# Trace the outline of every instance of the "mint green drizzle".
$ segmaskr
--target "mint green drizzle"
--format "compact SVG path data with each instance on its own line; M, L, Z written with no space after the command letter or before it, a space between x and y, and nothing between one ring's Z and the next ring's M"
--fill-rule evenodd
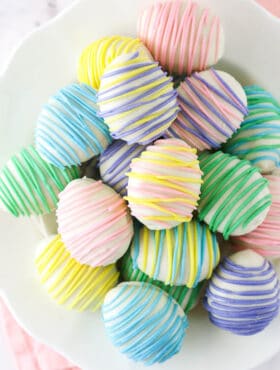
M58 193L63 190L70 181L79 177L79 171L76 166L70 167L63 170L57 168L43 160L33 146L29 146L16 155L12 156L8 163L2 169L0 173L0 198L5 208L15 216L23 216L40 215L50 213L56 205L58 200Z
M206 152L202 153L199 158L200 162L200 167L204 174L203 179L203 184L201 188L201 192L198 219L204 221L210 211L215 208L218 202L227 191L227 196L215 211L209 223L209 227L211 231L216 232L227 216L227 220L223 228L223 235L226 240L240 226L244 229L262 212L271 205L271 194L266 194L254 202L244 214L243 210L234 206L244 198L244 207L248 206L251 202L259 196L268 186L268 181L260 175L255 181L248 185L249 180L255 173L259 173L258 169L251 166L249 162L244 160L239 160L239 163L226 170L224 170L236 157L218 151L213 154ZM243 171L238 174L241 169Z
M175 286L167 285L160 281L152 279L146 274L137 268L133 267L133 261L130 255L130 249L124 256L121 261L120 270L121 276L124 281L132 281L145 282L150 283L162 289L167 293L173 297L182 307L186 314L196 305L201 295L202 290L204 286L204 281L200 282L197 286L191 289L185 286Z

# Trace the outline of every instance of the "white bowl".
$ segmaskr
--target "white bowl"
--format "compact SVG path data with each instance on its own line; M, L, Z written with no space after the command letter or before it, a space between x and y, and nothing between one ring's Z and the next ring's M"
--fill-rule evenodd
M91 0L81 0L57 18L25 39L14 55L0 81L0 125L1 139L0 167L16 151L31 143L37 116L42 106L56 90L75 80L77 59L83 47L98 37L114 34L135 35L137 15L140 7L146 3L142 0L105 0L98 2ZM52 302L36 279L33 263L36 245L41 237L29 220L17 219L1 211L0 216L0 285L7 302L23 326L33 335L69 358L84 370L100 370L112 368L116 370L143 369L142 365L131 362L117 352L106 337L99 314L70 312ZM231 73L244 84L259 84L269 90L280 100L279 62L280 58L280 22L250 0L197 0L204 5L208 5L220 15L225 28L226 38L226 51L225 56L219 67ZM252 337L239 337L222 331L211 325L201 308L189 315L190 325L182 351L166 364L151 367L152 369L233 370L238 369L247 370L268 359L280 349L279 333L280 329L280 316L265 331Z

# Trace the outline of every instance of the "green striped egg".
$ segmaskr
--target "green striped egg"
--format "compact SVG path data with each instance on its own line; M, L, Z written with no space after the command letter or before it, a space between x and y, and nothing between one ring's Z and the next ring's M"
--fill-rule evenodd
M237 157L219 151L213 154L206 152L202 153L199 158L201 169L204 174L198 211L198 218L209 225L210 230L222 233L225 239L228 239L230 235L242 235L252 231L263 222L269 210L271 203L271 194L270 194L267 180L263 178L258 169L254 167L247 161L238 159Z
M62 170L44 161L33 146L22 149L19 153L12 156L0 172L0 207L17 217L21 216L42 215L52 212L56 207L58 200L58 193L62 191L69 182L79 177L79 172L78 167L73 166Z

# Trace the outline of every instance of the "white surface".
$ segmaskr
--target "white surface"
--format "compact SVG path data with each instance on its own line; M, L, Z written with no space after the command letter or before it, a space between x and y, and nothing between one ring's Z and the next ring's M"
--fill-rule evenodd
M1 138L0 166L16 150L31 142L36 118L41 106L55 90L75 79L76 60L83 46L97 37L112 33L127 34L134 35L136 14L142 0L109 0L100 2L97 11L95 2L91 0L82 0L78 6L67 14L26 40L16 54L0 84L0 132L5 133ZM14 312L23 325L36 336L59 350L82 366L83 370L101 370L111 367L115 370L138 369L143 367L129 362L112 348L105 336L103 328L98 316L90 313L81 314L66 311L52 303L38 284L34 272L32 263L35 245L39 237L30 223L0 213L0 228L2 239L0 250L0 284L4 289ZM256 7L248 0L201 0L200 3L211 3L211 7L218 9L226 29L226 47L225 70L230 72L244 83L260 83L280 98L278 71L280 49L274 47L280 43L280 23ZM265 360L278 350L280 346L279 336L280 318L264 332L251 338L236 337L222 332L210 325L205 315L199 310L190 317L191 325L183 351L172 360L161 366L155 366L150 369L164 369L223 370L239 369L246 370Z

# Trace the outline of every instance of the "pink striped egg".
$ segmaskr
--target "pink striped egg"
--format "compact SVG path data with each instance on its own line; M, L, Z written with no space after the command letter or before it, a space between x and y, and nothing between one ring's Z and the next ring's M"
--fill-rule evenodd
M175 1L158 2L144 9L140 15L138 21L138 36L151 52L155 60L159 62L166 70L173 74L182 75L189 75L194 71L201 71L215 64L222 57L224 49L224 33L219 18L208 9L201 8L198 4L192 1L174 0Z
M93 267L109 265L119 259L126 251L133 235L133 228L132 219L125 201L112 189L100 181L96 181L88 178L83 178L71 182L59 195L59 201L57 211L58 231L61 235L61 238L72 257L76 259L80 263L89 265Z
M235 237L231 239L234 245L238 249L252 249L262 255L266 257L280 257L280 176L274 175L263 176L269 181L269 189L272 196L272 203L268 213L263 223L250 233L241 236Z
M221 144L226 142L238 129L247 113L247 100L245 92L239 82L231 75L225 72L211 68L207 71L197 72L186 78L180 85L178 89L178 100L180 111L176 119L168 129L165 135L167 137L175 137L184 140L185 142L201 151L220 148Z

